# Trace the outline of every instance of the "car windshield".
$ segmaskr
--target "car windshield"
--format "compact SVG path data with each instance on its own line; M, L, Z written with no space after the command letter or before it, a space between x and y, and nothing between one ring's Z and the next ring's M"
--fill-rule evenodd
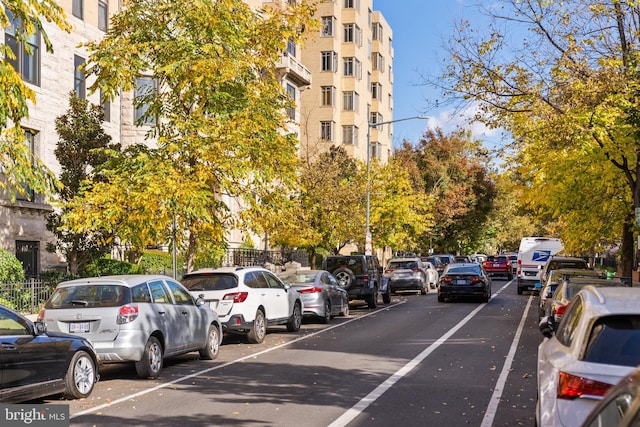
M305 283L314 283L317 274L308 272L297 272L295 273L282 276L281 277L282 280L288 283L298 283L296 284Z
M347 268L351 270L355 274L362 274L363 272L362 264L361 260L357 258L339 257L333 258L327 258L326 262L327 270L333 273L336 269L343 268Z
M189 291L200 291L223 290L234 288L238 286L238 281L236 276L232 274L222 273L214 273L212 274L191 274L184 277L181 282Z
M627 366L635 366L640 365L640 316L636 315L618 315L614 316L608 316L598 319L593 325L583 359L588 362L609 364Z
M70 286L58 287L47 302L44 308L51 309L81 308L94 307L117 307L131 302L131 292L129 287L118 285L76 285Z
M418 265L417 261L411 260L405 260L401 261L390 261L387 267L387 268L391 270L396 269L417 269Z
M449 264L449 269L443 274L448 275L479 275L480 271L479 267L475 265L461 265Z

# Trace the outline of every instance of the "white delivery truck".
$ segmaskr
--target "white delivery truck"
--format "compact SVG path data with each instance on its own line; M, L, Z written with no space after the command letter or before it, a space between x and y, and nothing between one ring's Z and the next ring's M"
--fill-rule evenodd
M519 296L526 290L536 290L536 283L540 283L541 266L544 266L550 256L554 255L563 250L563 245L559 238L537 237L526 237L522 239L518 252L517 263L517 292Z

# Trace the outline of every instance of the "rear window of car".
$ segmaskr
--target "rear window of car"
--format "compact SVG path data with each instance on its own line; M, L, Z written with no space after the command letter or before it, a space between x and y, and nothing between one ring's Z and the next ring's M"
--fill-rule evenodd
M86 308L101 307L118 307L125 304L131 303L131 292L129 287L118 285L75 285L71 286L58 287L54 292L45 305L46 309Z
M475 265L468 264L462 265L449 264L449 269L443 274L448 275L480 275L480 270L479 266Z
M415 261L408 260L404 261L390 261L387 268L390 269L417 269L419 264Z
M486 261L489 262L499 262L504 263L508 262L508 258L505 256L489 256Z
M636 315L618 315L602 317L593 323L583 360L588 362L628 366L635 366L640 365L640 316Z
M553 270L556 269L589 269L587 262L583 260L550 260L549 263L549 269Z
M290 283L315 283L316 273L311 273L297 272L296 273L288 274L279 277L285 282Z
M361 260L359 258L337 257L332 258L326 258L326 270L332 272L340 268L347 268L351 270L354 274L363 274L363 268Z
M213 274L192 274L184 277L181 282L189 291L202 291L225 290L234 288L238 286L238 281L236 276L232 274L220 273L215 273Z

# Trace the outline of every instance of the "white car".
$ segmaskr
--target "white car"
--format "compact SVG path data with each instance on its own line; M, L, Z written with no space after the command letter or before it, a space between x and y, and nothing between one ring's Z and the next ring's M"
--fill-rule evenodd
M262 343L265 338L268 326L285 324L288 331L294 332L300 329L302 319L303 305L300 294L268 270L260 267L225 267L216 269L201 269L186 274L182 280L183 285L196 297L202 297L218 315L222 323L224 332L245 334L250 343Z
M439 274L435 267L428 261L422 261L423 267L426 274L428 283L431 289L435 289L439 279Z
M562 319L556 328L552 318L548 316L541 321L540 328L546 339L539 345L537 360L538 401L536 407L536 426L580 426L608 389L617 383L640 363L640 288L618 287L599 287L587 286L572 299Z

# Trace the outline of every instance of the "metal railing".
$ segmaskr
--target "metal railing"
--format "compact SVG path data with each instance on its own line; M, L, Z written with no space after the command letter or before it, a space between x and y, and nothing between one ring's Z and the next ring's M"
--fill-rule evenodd
M24 282L0 284L0 304L4 305L21 313L29 314L38 313L52 293L55 288L55 284L47 283L36 279L32 279Z
M278 266L282 266L289 262L298 262L304 267L309 267L309 258L307 252L302 250L265 250L234 248L227 251L222 261L222 266L264 266L267 264L272 264Z

